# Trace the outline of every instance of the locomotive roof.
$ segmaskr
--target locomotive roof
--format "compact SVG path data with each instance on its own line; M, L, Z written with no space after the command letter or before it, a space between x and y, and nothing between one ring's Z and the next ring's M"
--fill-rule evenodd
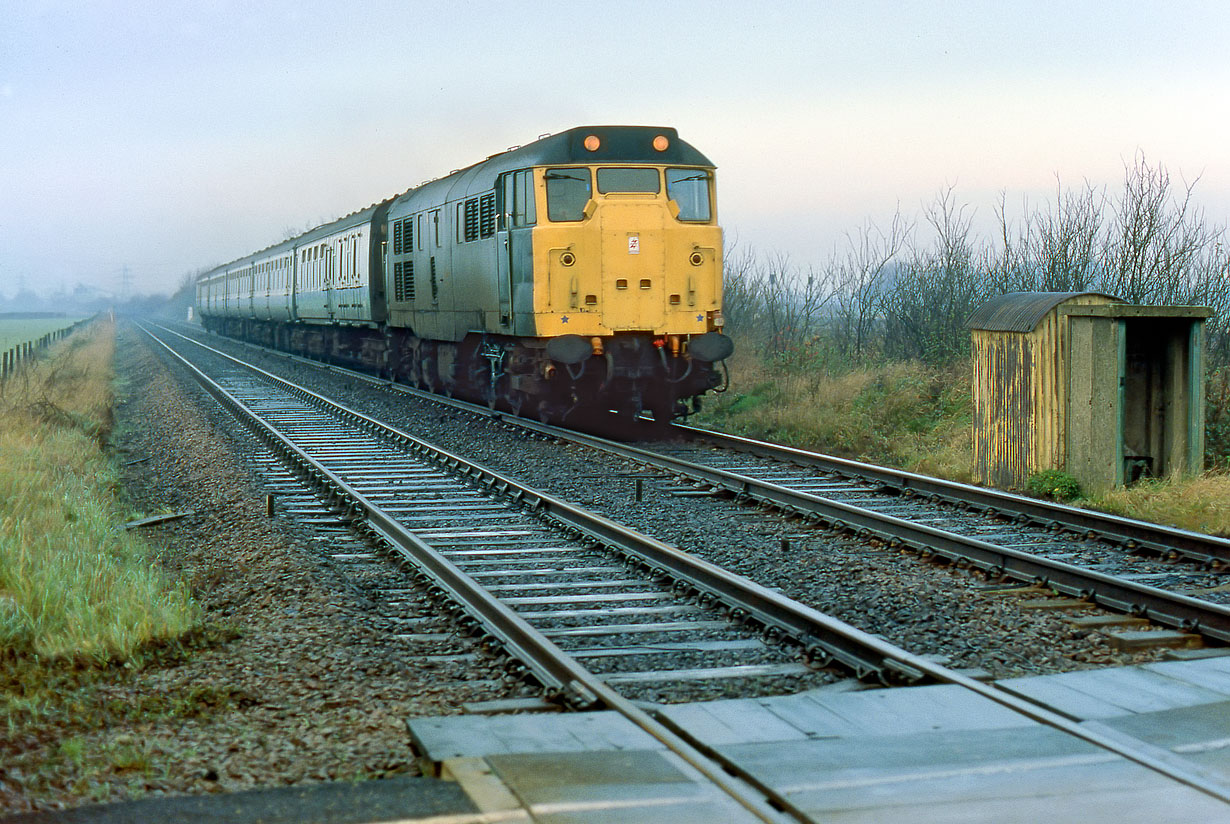
M515 160L514 166L532 166L554 164L607 162L641 162L709 166L713 165L707 158L690 145L680 140L676 129L667 127L627 126L590 126L575 128L542 138L532 143L495 156L488 160L504 159ZM652 142L657 135L665 136L670 143L664 151L654 151ZM584 140L591 135L599 137L599 147L591 152L584 147Z

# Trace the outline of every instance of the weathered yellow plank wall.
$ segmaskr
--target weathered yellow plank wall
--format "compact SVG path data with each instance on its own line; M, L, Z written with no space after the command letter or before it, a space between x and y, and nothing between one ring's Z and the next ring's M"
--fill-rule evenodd
M974 482L1009 488L1022 488L1030 476L1042 470L1062 468L1067 458L1068 338L1067 318L1059 316L1057 307L1046 314L1032 332L1020 333L972 329L974 428ZM1113 299L1099 295L1080 295L1060 305L1092 305L1114 303Z

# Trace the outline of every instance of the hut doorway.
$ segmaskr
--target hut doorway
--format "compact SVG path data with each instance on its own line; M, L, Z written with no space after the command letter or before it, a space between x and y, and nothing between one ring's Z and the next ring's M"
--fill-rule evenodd
M1187 469L1188 460L1187 449L1189 408L1193 400L1187 376L1190 370L1188 351L1192 323L1185 319L1161 318L1126 318L1124 322L1124 354L1122 368L1123 482L1130 484L1147 477L1160 477Z

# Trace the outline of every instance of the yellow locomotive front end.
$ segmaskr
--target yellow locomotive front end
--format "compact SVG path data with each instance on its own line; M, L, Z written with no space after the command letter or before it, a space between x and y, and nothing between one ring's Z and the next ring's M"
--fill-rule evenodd
M574 162L545 165L531 169L536 226L533 230L533 336L546 344L537 374L522 381L534 396L560 399L562 406L553 416L587 405L629 412L651 411L660 422L698 408L700 395L722 383L715 367L731 353L731 343L722 333L722 235L716 219L714 167L688 146L679 151L675 134L621 128L576 137L585 150L569 158ZM623 142L605 153L607 140ZM628 148L634 142L644 144L643 153Z
M721 326L721 233L713 207L713 170L695 167L598 165L547 168L540 171L547 221L540 222L535 238L535 270L547 273L535 295L535 321L538 335L610 336L630 332L683 337L715 331Z

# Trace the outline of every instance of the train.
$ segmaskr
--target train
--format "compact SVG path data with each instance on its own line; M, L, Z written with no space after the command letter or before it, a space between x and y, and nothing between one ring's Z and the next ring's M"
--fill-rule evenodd
M722 330L722 232L717 220L714 164L671 129L642 126L593 126L569 129L505 151L204 273L196 280L195 310L205 328L217 333L312 357L374 371L390 379L544 420L570 422L596 413L647 414L660 424L698 411L705 392L724 390L733 342Z

